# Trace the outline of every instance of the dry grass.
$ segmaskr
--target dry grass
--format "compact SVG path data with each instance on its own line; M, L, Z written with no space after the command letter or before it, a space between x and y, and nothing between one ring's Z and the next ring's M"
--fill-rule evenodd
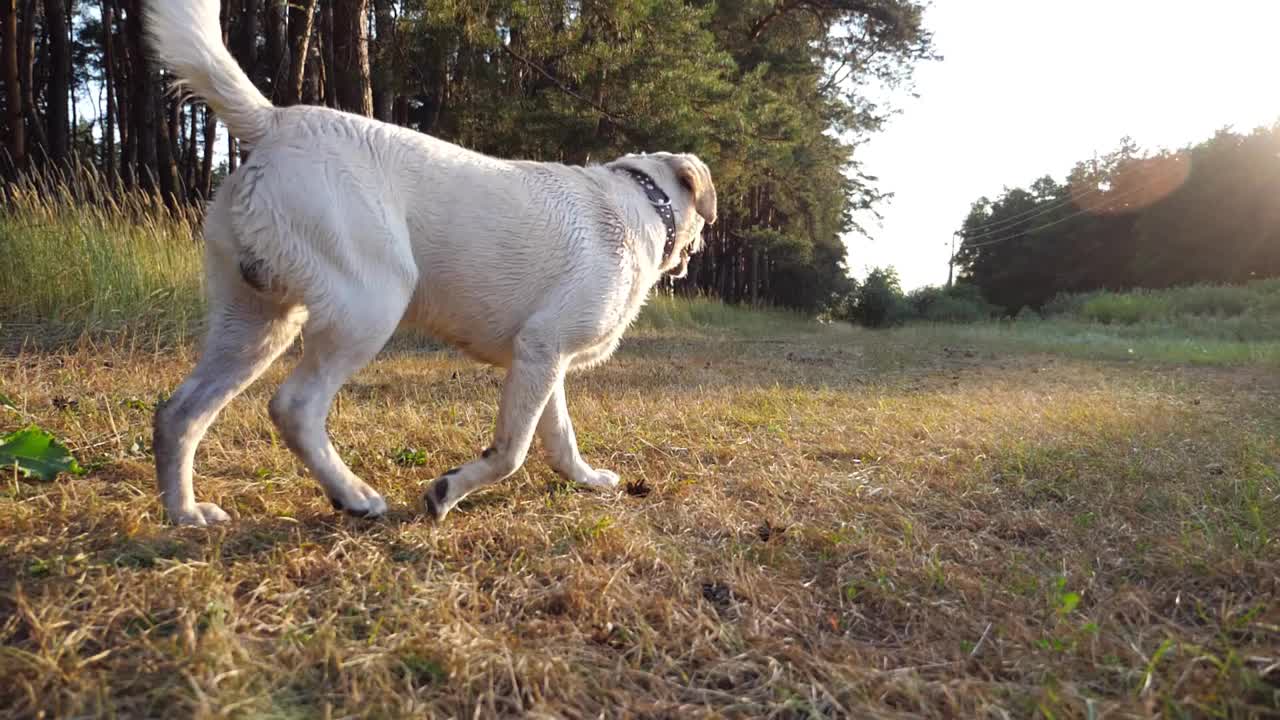
M0 411L1 430L34 420L66 437L92 472L45 486L4 478L0 501L0 707L13 716L464 717L1263 717L1280 708L1279 380L1258 370L1149 366L945 347L928 335L863 333L834 329L785 337L640 333L610 365L571 380L570 401L586 457L632 481L630 492L611 496L566 488L536 455L514 478L465 504L440 527L425 521L416 504L423 483L487 445L499 375L451 354L395 350L346 387L330 424L341 452L394 506L390 518L371 523L335 515L274 434L265 402L291 362L284 362L225 413L198 455L198 492L238 517L232 526L202 532L163 527L148 453L151 407L192 364L192 350L158 352L122 344L0 359L0 391L18 401L19 411Z

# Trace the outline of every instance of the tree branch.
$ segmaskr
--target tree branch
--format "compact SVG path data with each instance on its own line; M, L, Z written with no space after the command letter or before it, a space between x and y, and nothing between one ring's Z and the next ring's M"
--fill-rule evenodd
M570 88L557 78L539 65L511 49L508 44L499 41L499 46L508 54L518 61L537 72L551 82L562 92L590 107L598 113L623 128L627 127L625 120Z

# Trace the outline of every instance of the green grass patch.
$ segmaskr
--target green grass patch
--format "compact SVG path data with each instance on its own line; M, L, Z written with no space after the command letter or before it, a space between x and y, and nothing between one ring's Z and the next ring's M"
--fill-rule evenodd
M202 249L196 229L199 219L194 211L169 211L158 197L136 192L100 192L108 187L101 178L75 182L47 178L28 180L8 187L7 201L0 205L0 337L21 333L46 338L124 331L189 335L199 323L203 310L201 283Z
M1243 285L1200 285L1154 290L1137 289L1124 292L1102 291L1057 297L1043 308L1045 316L1106 325L1149 326L1191 335L1240 340L1280 340L1280 280L1261 280Z
M1112 326L1069 320L1048 320L1041 322L994 322L966 325L914 325L891 332L901 340L923 343L939 342L970 346L983 350L1009 352L1042 352L1081 358L1140 361L1218 366L1245 365L1280 366L1280 340L1239 340L1191 335L1173 326L1158 324Z
M684 297L655 293L649 300L633 327L642 331L663 332L693 330L725 330L747 335L768 335L819 330L822 326L805 314L783 309L754 308L727 304L715 299L704 297Z

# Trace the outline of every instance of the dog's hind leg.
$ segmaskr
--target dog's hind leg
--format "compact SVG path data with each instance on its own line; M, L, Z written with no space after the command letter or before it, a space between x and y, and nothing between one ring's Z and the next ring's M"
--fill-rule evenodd
M551 398L547 402L537 426L537 435L541 440L548 455L549 463L556 472L574 482L588 486L607 489L616 487L620 480L617 474L608 470L591 468L581 457L566 402L563 377L556 385Z
M228 515L214 503L196 503L193 485L193 463L197 446L220 411L265 371L296 337L306 314L301 308L282 306L257 296L245 287L235 287L229 278L220 289L216 270L210 274L210 300L208 333L197 367L156 412L153 443L161 498L170 520L178 525L204 525L226 521Z
M451 470L435 480L423 496L426 508L436 520L441 520L467 494L510 476L523 464L534 435L536 425L557 384L562 382L566 368L553 339L556 334L525 329L515 340L512 363L504 382L493 444L478 458Z
M408 304L412 292L410 283L398 289L389 287L352 292L356 288L345 288L343 298L359 298L358 302L343 304L334 314L313 318L304 330L304 357L270 402L270 414L286 443L311 471L334 507L358 517L378 517L386 512L386 503L376 491L352 472L333 447L326 429L326 418L335 395L348 378L373 359L395 330Z

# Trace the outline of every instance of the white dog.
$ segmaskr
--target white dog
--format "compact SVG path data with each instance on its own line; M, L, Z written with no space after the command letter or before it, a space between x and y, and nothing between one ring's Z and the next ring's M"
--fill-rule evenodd
M253 154L222 186L209 210L205 229L209 333L198 365L156 415L154 445L160 491L170 519L179 524L203 525L228 520L227 514L213 503L197 503L192 484L195 447L222 408L256 379L303 332L306 352L269 404L270 414L286 443L314 474L334 507L359 516L379 516L387 510L383 498L349 469L329 442L325 421L333 397L350 376L371 360L402 322L418 326L480 360L507 368L492 445L477 458L436 478L424 496L429 513L441 520L463 496L511 475L522 465L536 431L556 471L583 485L610 488L620 482L616 473L592 468L580 457L565 401L565 372L608 359L663 273L684 273L690 253L701 250L701 228L715 220L717 200L708 168L693 155L630 155L603 166L577 167L491 158L407 129L319 107L276 108L257 91L221 42L218 0L157 0L145 3L148 33L160 59L187 91L206 101Z

